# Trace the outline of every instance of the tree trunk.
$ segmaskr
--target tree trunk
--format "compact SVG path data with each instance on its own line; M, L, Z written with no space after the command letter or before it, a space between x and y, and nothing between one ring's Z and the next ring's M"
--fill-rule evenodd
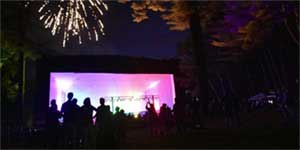
M196 72L198 78L199 96L202 103L202 112L205 114L209 113L208 112L208 79L207 60L207 55L205 50L204 47L202 35L203 35L202 30L200 23L200 17L198 13L197 9L196 9L190 18L190 22L189 23L192 36L193 44L193 49L194 61L197 67Z
M22 125L24 122L23 118L24 116L24 86L23 82L24 76L24 53L22 48L24 47L24 42L23 44L25 32L24 31L24 9L23 2L18 2L17 6L18 10L18 42L19 40L18 47L20 48L19 53L18 70L18 85L19 89L18 93L17 102L19 110L20 115L19 116L19 121Z

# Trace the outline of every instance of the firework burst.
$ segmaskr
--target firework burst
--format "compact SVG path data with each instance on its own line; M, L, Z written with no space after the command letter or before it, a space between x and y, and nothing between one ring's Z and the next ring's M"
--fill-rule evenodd
M45 29L50 29L53 36L63 32L63 39L62 46L65 47L67 42L70 40L70 37L74 37L77 38L79 44L82 44L83 36L90 40L94 39L97 41L99 40L99 36L105 36L103 22L100 20L103 15L103 11L108 11L108 6L101 0L69 0L67 1L63 0L57 1L53 1L45 0L41 6L38 11L40 15L39 19L43 22ZM28 2L25 6L27 7L29 4Z

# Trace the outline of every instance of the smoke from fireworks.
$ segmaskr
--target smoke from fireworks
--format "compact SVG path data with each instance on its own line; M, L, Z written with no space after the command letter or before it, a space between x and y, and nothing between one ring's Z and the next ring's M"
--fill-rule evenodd
M71 36L79 38L78 39L79 44L83 43L82 42L82 36L86 35L89 40L95 39L97 42L99 39L99 35L105 36L104 30L104 26L100 18L103 14L103 7L106 12L108 10L108 6L101 0L71 0L67 1L63 0L57 1L53 1L45 0L41 6L38 11L41 15L39 19L42 21L46 29L49 28L53 36L62 32L63 34L63 47L66 47L66 42L69 41ZM24 6L26 7L30 4L28 3Z

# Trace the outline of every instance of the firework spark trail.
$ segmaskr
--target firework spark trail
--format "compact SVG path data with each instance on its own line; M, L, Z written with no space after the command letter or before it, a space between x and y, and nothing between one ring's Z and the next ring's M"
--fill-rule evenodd
M82 33L86 31L88 36L88 40L96 39L94 40L99 41L99 35L105 36L103 23L101 20L100 16L103 16L103 7L106 12L108 10L108 6L101 0L72 0L66 1L62 0L58 1L53 1L45 0L43 4L38 11L41 15L39 19L43 22L45 28L51 29L51 33L53 36L63 31L63 41L62 45L65 47L71 36L78 38L78 43L81 44L82 42ZM89 16L94 19L95 23L92 23L87 20ZM56 2L58 3L57 8L51 8L54 7L49 5ZM28 8L29 2L24 6Z

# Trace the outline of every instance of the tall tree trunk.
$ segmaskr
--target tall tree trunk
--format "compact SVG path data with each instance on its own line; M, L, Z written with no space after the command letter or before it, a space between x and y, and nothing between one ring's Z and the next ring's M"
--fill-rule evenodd
M198 9L196 8L195 7L194 12L190 18L190 22L189 22L193 43L193 50L194 60L197 67L196 72L198 78L199 96L202 103L202 112L205 114L209 113L208 112L208 79L207 60L207 56L206 52L204 48L203 39L202 34L203 36L202 29L200 23L200 17L198 13ZM199 3L196 3L195 6L199 6Z
M19 111L20 114L18 119L22 125L24 122L23 118L24 114L24 82L23 84L24 76L24 53L22 48L24 47L24 34L25 36L24 27L24 13L23 2L17 2L18 14L18 47L20 48L19 52L18 71L18 86L19 88L17 100Z

